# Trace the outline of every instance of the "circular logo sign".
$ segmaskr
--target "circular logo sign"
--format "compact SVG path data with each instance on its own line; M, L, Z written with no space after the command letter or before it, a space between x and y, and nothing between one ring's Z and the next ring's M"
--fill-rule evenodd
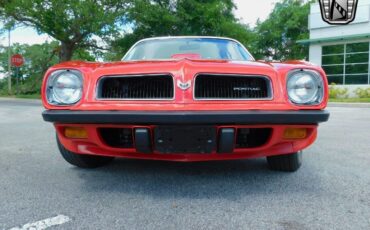
M19 67L23 65L24 64L24 60L23 56L19 54L16 54L11 57L11 62L12 66Z

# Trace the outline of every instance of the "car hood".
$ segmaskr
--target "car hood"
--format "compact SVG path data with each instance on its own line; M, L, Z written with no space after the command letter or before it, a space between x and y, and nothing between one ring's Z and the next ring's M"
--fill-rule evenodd
M248 74L269 75L267 76L276 75L276 69L277 70L273 64L254 61L239 61L217 60L202 60L181 59L177 60L157 60L135 61L124 61L105 63L74 61L61 63L53 67L53 69L71 68L80 70L80 71L93 73L93 75L105 75L128 74L138 74L161 73L170 73L174 75L182 73L186 79L190 77L190 72L207 73L223 73Z
M109 109L118 110L126 109L135 110L142 110L145 103L145 109L164 110L240 110L241 108L256 109L266 109L273 108L278 110L289 109L299 109L286 101L285 80L288 72L294 69L313 69L325 76L321 68L307 63L298 61L282 63L269 63L257 61L238 61L216 60L194 60L186 59L153 61L125 61L106 63L86 62L76 61L61 63L50 68L46 74L45 79L55 70L66 69L72 69L80 71L84 77L84 85L85 93L82 101L71 109L95 110L104 109L108 109L107 104L110 105ZM271 82L273 94L273 99L262 102L258 100L252 101L233 101L220 103L219 101L199 101L193 100L193 87L189 87L186 91L175 86L176 93L176 99L167 101L158 101L154 103L151 101L133 101L124 103L120 103L113 101L102 101L96 100L97 86L100 80L106 76L150 75L154 74L167 74L172 76L175 85L188 84L191 86L195 86L195 78L200 74L229 75L259 75L269 78ZM61 108L49 105L45 103L46 108L61 109ZM323 103L317 108L323 108L327 105ZM43 88L44 92L46 87L46 82L44 79Z
M303 61L294 60L283 62L248 61L217 60L194 59L185 58L181 59L159 60L126 61L108 62L95 62L75 61L71 61L62 63L55 65L52 69L68 68L83 69L93 71L102 71L119 70L123 73L128 69L138 68L139 72L143 69L161 67L166 69L171 67L175 68L181 66L182 68L189 67L214 67L221 66L227 68L236 68L240 71L244 72L243 70L257 69L263 71L274 72L278 71L282 69L291 68L311 68L317 69L317 67L311 63Z

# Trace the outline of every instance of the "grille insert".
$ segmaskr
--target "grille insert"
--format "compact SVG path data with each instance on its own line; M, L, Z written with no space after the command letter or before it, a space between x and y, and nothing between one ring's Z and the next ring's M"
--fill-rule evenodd
M195 87L194 98L200 100L250 100L267 99L271 99L272 92L270 81L267 77L261 76L228 75L223 75L201 74L196 77L195 83Z
M267 143L270 137L272 132L272 128L242 128L237 130L236 143L236 148L254 148L262 146Z
M111 147L116 148L133 148L134 144L133 143L133 133L132 129L128 128L99 128L99 132L101 137L105 143L106 144Z
M170 100L174 98L174 85L172 76L168 75L144 75L140 76L120 76L104 77L99 81L98 86L98 92L97 99L116 100Z

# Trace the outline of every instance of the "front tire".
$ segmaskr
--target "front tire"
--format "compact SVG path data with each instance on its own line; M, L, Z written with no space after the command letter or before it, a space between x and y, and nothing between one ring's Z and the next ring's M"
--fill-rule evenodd
M300 152L284 155L273 156L267 157L267 161L269 166L271 170L289 172L293 172L297 171L300 167L302 163L302 153L300 150Z
M105 157L99 156L87 155L77 154L66 149L61 143L58 137L57 138L57 144L60 152L63 158L69 163L75 166L82 168L95 168L103 166L111 162L114 158L112 157Z

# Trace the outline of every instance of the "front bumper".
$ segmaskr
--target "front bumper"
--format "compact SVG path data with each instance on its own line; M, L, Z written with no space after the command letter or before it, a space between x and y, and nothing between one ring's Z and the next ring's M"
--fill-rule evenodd
M184 124L221 125L232 125L261 124L316 124L327 121L329 117L329 112L324 110L281 111L207 111L165 111L161 112L153 111L84 111L58 110L45 110L42 114L44 120L49 122L71 124L119 124L142 125L175 125Z
M317 134L317 124L328 120L329 112L320 110L302 111L242 111L212 112L176 111L172 112L104 111L78 111L56 110L48 110L43 112L44 120L55 124L59 140L66 149L75 153L82 154L119 157L138 159L143 159L177 161L197 161L224 160L252 158L284 154L300 151L313 143ZM167 126L180 128L189 127L209 127L217 129L217 136L210 139L217 142L217 146L213 146L208 153L195 152L181 153L167 152L155 143L156 139L157 128L166 128ZM270 135L263 144L257 147L237 147L237 137L239 129L267 129L271 129ZM133 137L133 146L126 148L114 147L104 139L101 132L101 128L114 129L131 129ZM305 128L308 132L306 138L298 140L283 139L284 130L288 128ZM66 127L82 127L87 130L88 139L73 139L65 137L64 132ZM190 148L196 146L194 140L190 141L189 135L199 136L197 134L188 134L184 137ZM169 134L175 136L182 132L181 130L176 133Z

